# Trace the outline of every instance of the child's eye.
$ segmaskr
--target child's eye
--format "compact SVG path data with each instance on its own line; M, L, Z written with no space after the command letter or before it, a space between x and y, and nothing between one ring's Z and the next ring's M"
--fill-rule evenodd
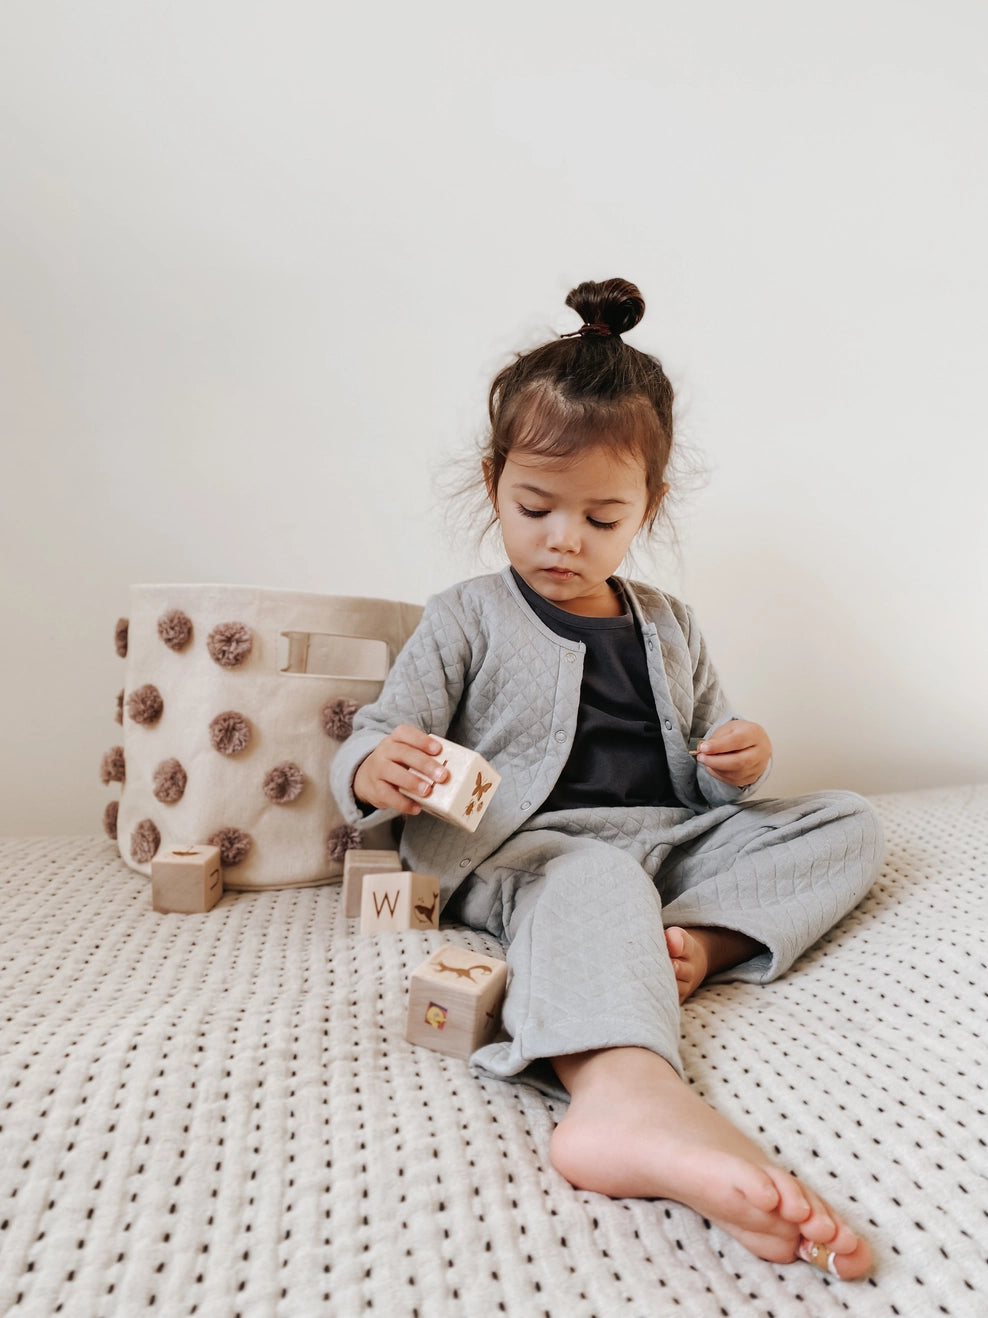
M548 509L538 509L530 508L519 503L516 506L519 512L525 517L537 519L546 517L550 510ZM587 520L591 526L597 529L610 530L614 529L619 525L619 521L605 522L588 516Z

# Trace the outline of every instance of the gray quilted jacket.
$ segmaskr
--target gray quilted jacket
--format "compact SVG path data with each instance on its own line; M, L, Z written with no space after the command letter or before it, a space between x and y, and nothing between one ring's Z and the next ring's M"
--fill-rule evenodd
M352 793L352 781L359 764L394 727L405 722L475 749L499 771L503 779L474 835L425 814L405 819L401 848L406 867L439 876L444 904L467 875L537 814L563 770L576 729L585 645L555 635L529 608L507 568L502 573L471 579L429 599L418 627L398 657L378 700L357 712L352 736L341 746L332 768L332 787L347 822L368 826L386 821L390 814L380 810L364 817ZM646 585L621 582L641 625L653 693L660 720L673 787L681 804L694 812L743 799L752 788L736 789L717 780L691 758L687 750L732 716L690 609L677 600Z

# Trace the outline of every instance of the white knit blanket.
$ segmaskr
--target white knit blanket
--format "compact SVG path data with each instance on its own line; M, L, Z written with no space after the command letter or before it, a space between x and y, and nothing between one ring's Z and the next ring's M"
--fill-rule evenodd
M405 998L410 971L444 940L491 952L491 940L455 927L428 934L362 936L340 915L338 887L232 895L204 917L153 914L147 881L127 870L108 841L62 838L0 841L0 1314L89 1318L138 1315L277 1318L351 1315L586 1318L851 1316L979 1318L988 1311L988 1179L985 1022L988 895L988 786L880 797L890 855L869 898L777 984L708 986L683 1011L683 1053L692 1084L824 1194L872 1241L878 1263L870 1281L843 1284L806 1266L763 1263L690 1211L666 1201L614 1201L571 1189L547 1164L547 1143L558 1109L532 1089L474 1078L469 1067L403 1041Z

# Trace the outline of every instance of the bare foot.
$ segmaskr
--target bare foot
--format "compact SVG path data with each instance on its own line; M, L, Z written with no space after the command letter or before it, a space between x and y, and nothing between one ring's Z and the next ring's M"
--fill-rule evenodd
M763 946L748 936L733 930L716 927L685 927L671 926L665 929L665 940L676 978L679 1000L683 1002L711 975L730 968L765 950Z
M553 1166L575 1186L614 1197L667 1198L685 1204L720 1226L758 1257L777 1263L790 1263L801 1257L845 1280L863 1276L871 1268L871 1250L818 1195L770 1161L750 1140L694 1093L666 1061L646 1049L618 1048L554 1059L555 1070L571 1095L571 1105L553 1134L550 1150Z

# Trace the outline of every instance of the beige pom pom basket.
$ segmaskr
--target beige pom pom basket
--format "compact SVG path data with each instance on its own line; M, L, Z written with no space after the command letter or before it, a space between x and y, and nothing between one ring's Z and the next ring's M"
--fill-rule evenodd
M149 876L153 857L163 848L211 842L220 847L227 888L256 889L314 885L341 876L346 849L362 843L355 831L345 826L329 789L329 768L357 708L376 699L391 665L421 616L421 606L383 600L223 585L138 585L131 590L129 619L117 623L117 651L125 656L125 684L118 716L123 725L123 744L104 755L103 781L120 781L120 798L108 807L104 821L127 865ZM389 825L366 833L362 845L387 848L394 845Z

